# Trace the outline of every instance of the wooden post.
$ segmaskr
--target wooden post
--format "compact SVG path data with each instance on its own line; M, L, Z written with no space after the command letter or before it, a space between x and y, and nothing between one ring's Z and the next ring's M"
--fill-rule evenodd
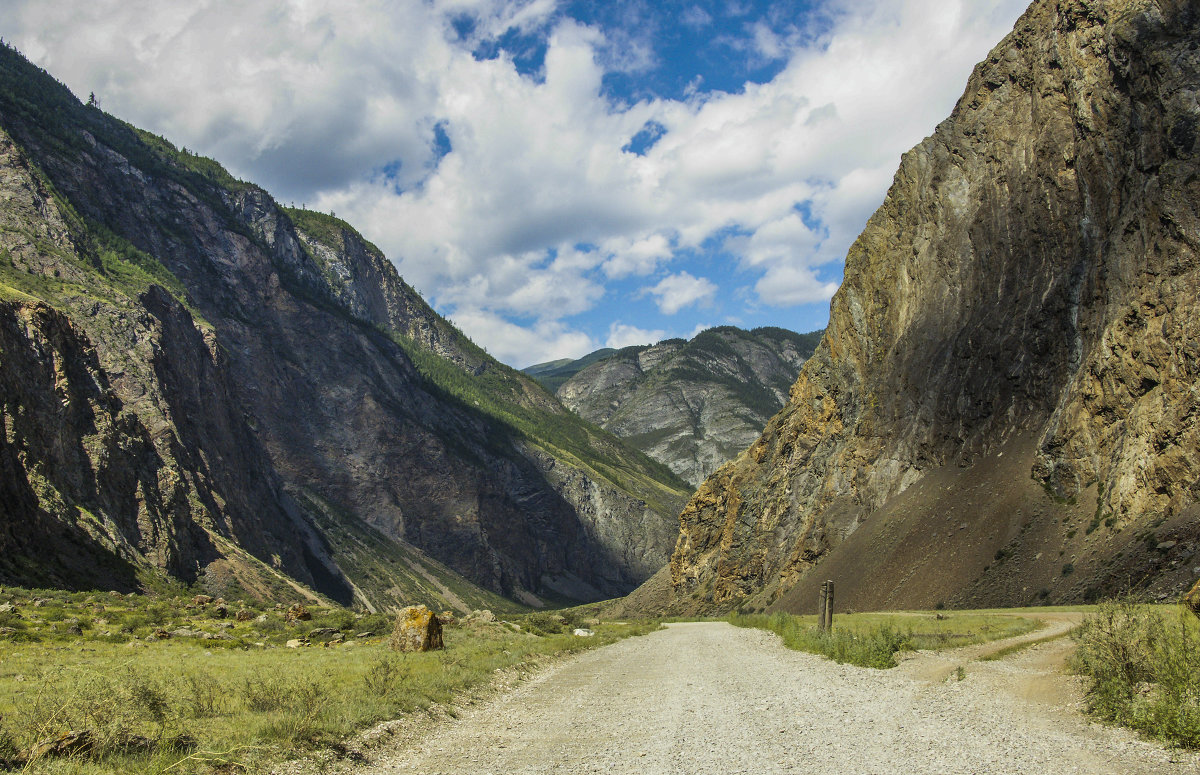
M834 581L829 579L826 583L824 622L823 629L828 632L832 631L834 605Z
M823 582L819 589L819 593L817 619L817 629L823 632L826 628L826 617L828 598L828 582Z

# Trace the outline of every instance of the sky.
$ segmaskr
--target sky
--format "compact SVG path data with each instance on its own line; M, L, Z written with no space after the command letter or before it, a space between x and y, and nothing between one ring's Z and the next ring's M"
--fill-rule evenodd
M497 358L518 368L596 350L691 336L714 325L776 326L804 332L824 327L849 245L882 201L903 153L931 133L960 97L973 66L1012 29L1027 0L393 0L86 0L0 0L0 35L83 97L94 92L105 111L224 164L237 177L257 183L285 204L335 213L381 247L400 272L439 311Z

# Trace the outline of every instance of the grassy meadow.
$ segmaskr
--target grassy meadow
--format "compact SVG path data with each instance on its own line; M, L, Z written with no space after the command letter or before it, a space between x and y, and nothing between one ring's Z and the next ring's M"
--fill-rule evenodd
M388 648L391 618L329 607L308 606L309 619L295 619L286 607L191 602L192 598L6 590L0 593L0 768L31 773L214 773L255 771L273 762L310 752L346 753L345 742L358 731L434 704L448 705L457 694L490 680L496 671L526 665L545 656L596 646L654 629L657 625L589 624L595 637L575 637L571 614L534 613L506 622L474 617L445 627L445 650L407 655ZM32 755L39 743L57 740L64 750L53 754Z

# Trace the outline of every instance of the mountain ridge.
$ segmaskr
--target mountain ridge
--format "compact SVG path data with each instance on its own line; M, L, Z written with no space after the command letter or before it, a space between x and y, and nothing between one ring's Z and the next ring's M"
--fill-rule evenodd
M259 187L233 179L222 167L80 103L67 89L7 47L0 54L0 181L10 202L0 281L12 352L27 352L31 367L17 371L2 361L6 436L0 448L0 477L13 495L0 520L0 542L11 561L0 566L9 582L27 581L28 557L53 564L55 583L100 583L104 573L78 574L79 563L56 561L50 535L95 522L99 526L71 545L97 562L115 554L126 564L121 588L135 584L138 570L160 569L190 582L215 563L232 562L250 586L281 571L339 600L379 607L403 602L405 591L360 587L338 565L334 543L317 525L348 518L347 535L374 534L419 549L481 586L534 605L539 594L587 599L624 592L665 562L684 489L657 464L573 416L537 384L493 360L427 307L374 246L333 216L281 208ZM71 395L78 417L56 408L56 390ZM357 565L388 566L383 555ZM113 457L105 445L134 452ZM79 472L113 472L82 480Z
M746 330L728 325L706 329L689 340L674 337L655 344L626 347L598 359L593 354L559 371L583 365L559 386L556 394L571 410L633 444L694 485L751 443L774 413L783 407L788 389L819 339L819 332L801 334L773 326Z

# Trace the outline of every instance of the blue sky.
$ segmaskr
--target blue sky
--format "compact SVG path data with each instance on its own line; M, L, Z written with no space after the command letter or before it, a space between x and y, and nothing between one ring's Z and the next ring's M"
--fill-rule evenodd
M949 113L973 66L1009 31L1026 4L1021 0L735 0L731 2L515 0L261 0L39 2L9 0L0 33L80 94L95 92L107 111L224 163L237 176L262 184L280 200L344 216L385 251L405 278L476 341L513 366L694 333L709 325L778 326L804 331L824 327L847 249L885 193L901 156Z

